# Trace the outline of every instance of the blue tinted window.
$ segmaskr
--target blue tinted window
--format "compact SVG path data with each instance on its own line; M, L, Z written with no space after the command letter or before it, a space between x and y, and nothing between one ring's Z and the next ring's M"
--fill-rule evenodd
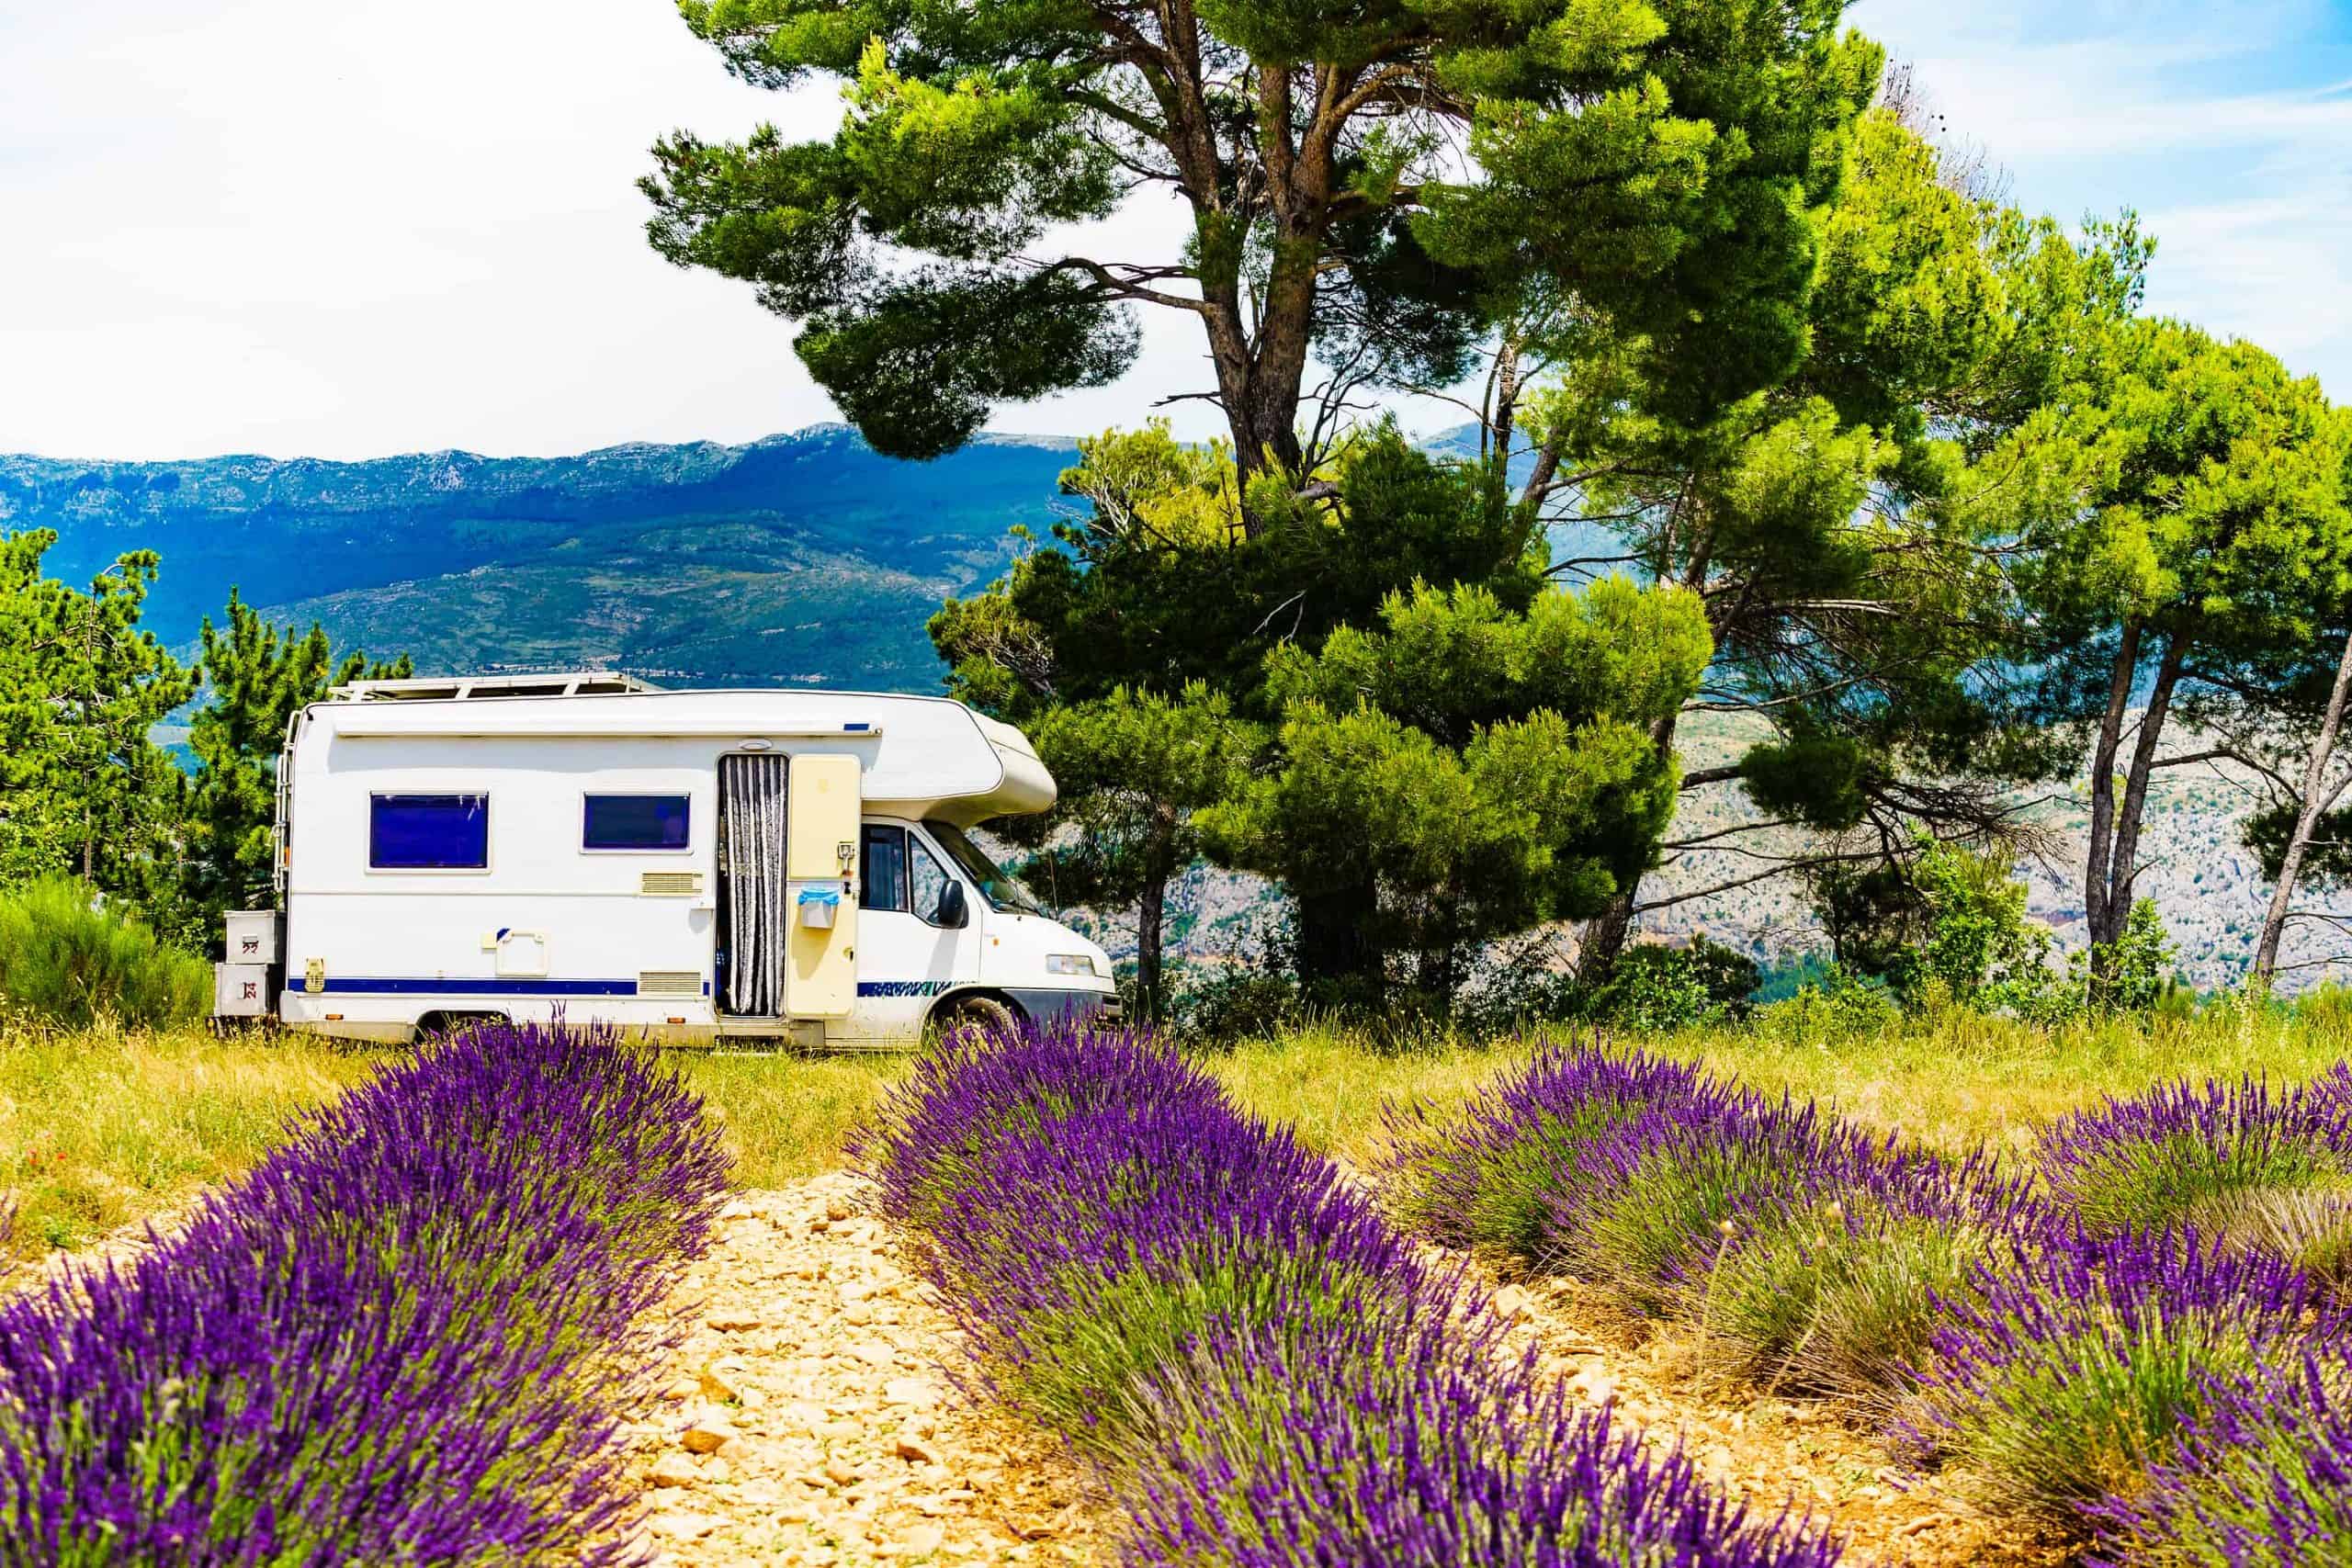
M685 850L689 842L689 797L685 795L590 795L585 797L582 846L586 850Z
M377 795L371 796L369 833L369 866L379 869L479 869L487 867L487 795L480 794Z

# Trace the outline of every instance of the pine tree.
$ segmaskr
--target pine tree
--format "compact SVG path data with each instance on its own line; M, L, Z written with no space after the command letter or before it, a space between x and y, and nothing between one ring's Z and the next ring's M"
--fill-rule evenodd
M57 536L40 530L0 536L0 871L17 883L46 874L69 874L104 892L140 897L169 883L177 853L177 830L186 794L186 780L151 732L192 694L195 680L139 622L159 565L153 551L128 552L82 592L40 573L41 560Z
M2036 672L2042 716L2088 754L2089 804L2084 890L2094 990L2106 984L2136 902L2142 829L2151 782L2159 770L2208 761L2220 748L2165 753L2176 717L2211 730L2263 722L2279 712L2278 671L2311 660L2352 592L2352 514L2343 489L2350 426L2332 411L2315 380L2291 377L2273 356L2248 343L2221 343L2177 322L2152 321L2121 328L1996 457L2011 473L2000 498L2018 548L2017 575L2030 636L2018 655Z
M1939 152L1883 107L1862 118L1852 171L1821 223L1822 278L1808 300L1809 351L1774 385L1691 419L1676 413L1609 334L1587 332L1566 348L1560 382L1528 394L1522 414L1544 455L1529 495L1598 540L1555 569L1570 578L1633 567L1703 602L1716 657L1690 712L1742 715L1763 730L1737 760L1685 773L1684 790L1741 788L1764 810L1749 826L1708 837L1709 846L1739 848L1742 883L1815 865L1905 861L1917 830L1980 840L2007 830L2008 781L2046 770L2050 756L2006 694L2004 575L1970 498L1999 479L1971 468L2056 388L2075 343L2123 316L2135 301L2144 247L2127 222L2079 247L2049 220L2032 220L1972 192ZM1584 933L1584 961L1596 976L1615 959L1639 905L1637 867ZM1792 851L1748 848L1744 834L1796 829L1817 835ZM1653 743L1670 751L1685 715L1669 711L1653 722ZM1860 848L1818 842L1860 828Z
M798 355L877 450L908 457L940 454L968 439L994 404L1108 382L1133 359L1136 306L1190 313L1203 332L1253 533L1267 525L1249 480L1270 466L1295 479L1320 466L1349 397L1367 386L1453 382L1508 299L1568 294L1642 343L1646 372L1690 407L1713 406L1775 379L1801 354L1815 247L1807 215L1835 193L1851 123L1872 91L1880 51L1838 31L1843 0L1544 0L1525 6L1383 4L1335 11L1244 3L909 6L884 0L683 0L682 15L742 79L773 89L839 81L847 110L831 140L792 142L770 126L732 145L679 132L656 146L650 239L668 259L754 283L763 306L799 323ZM1181 245L1117 254L1061 248L1064 232L1166 194L1182 204L1190 228Z
M192 717L187 742L198 761L187 807L186 897L207 942L223 910L267 907L272 899L276 768L291 716L304 705L323 699L333 686L358 679L404 677L413 669L406 654L390 662L372 661L356 650L336 659L322 628L314 623L303 636L266 621L232 589L221 627L208 616L201 626L198 670L206 699Z

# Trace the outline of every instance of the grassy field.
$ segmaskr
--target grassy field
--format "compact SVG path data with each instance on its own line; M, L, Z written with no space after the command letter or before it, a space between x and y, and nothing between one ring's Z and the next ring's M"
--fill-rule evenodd
M88 1241L183 1202L195 1190L242 1171L278 1138L287 1118L334 1097L383 1058L380 1053L344 1051L300 1039L218 1041L199 1032L0 1035L0 1195L13 1195L18 1216L6 1254L25 1258ZM1693 1059L1767 1090L1828 1100L1853 1116L1953 1150L1982 1142L2012 1151L2064 1111L2176 1077L2260 1075L2298 1082L2352 1053L2352 1009L2324 1002L2290 1011L2212 1007L2192 1017L2085 1024L2051 1032L1965 1013L1910 1021L1859 1040L1784 1028L1697 1031L1643 1039L1649 1047ZM1214 1055L1209 1062L1243 1104L1295 1128L1308 1145L1363 1163L1378 1155L1386 1105L1416 1098L1442 1111L1458 1103L1485 1077L1534 1048L1527 1040L1476 1047L1440 1040L1410 1050L1376 1049L1345 1030L1314 1027ZM763 1188L840 1165L844 1139L907 1066L904 1057L681 1056L680 1061L726 1122L742 1185Z

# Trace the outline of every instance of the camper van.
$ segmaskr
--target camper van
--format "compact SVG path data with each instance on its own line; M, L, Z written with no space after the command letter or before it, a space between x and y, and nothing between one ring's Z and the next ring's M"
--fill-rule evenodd
M291 1029L394 1043L480 1019L601 1021L667 1043L884 1047L914 1044L928 1026L1117 1014L1105 952L1049 916L968 834L976 823L1050 808L1056 785L1022 733L947 699L819 691L667 691L623 676L590 675L357 682L293 716L277 781L277 909L232 914L215 1010L224 1018L275 1016Z

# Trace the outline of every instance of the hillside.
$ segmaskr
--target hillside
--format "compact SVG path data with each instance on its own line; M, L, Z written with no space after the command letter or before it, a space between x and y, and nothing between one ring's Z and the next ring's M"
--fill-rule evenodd
M0 455L0 529L56 529L49 569L67 581L85 580L127 549L152 548L164 559L148 621L174 644L191 641L202 615L218 613L232 584L279 620L322 622L338 645L412 653L426 672L557 666L614 668L686 684L813 683L927 689L940 672L922 627L942 598L990 578L1008 558L1012 524L1043 525L1074 442L992 436L931 464L881 458L845 426L822 425L743 446L634 444L560 458L496 458L450 451L354 462L236 457L158 463L91 462Z
M60 577L85 580L126 549L153 547L164 559L149 620L172 643L191 644L199 618L221 606L232 583L279 620L324 623L338 645L412 653L424 672L559 667L613 667L672 684L795 683L931 690L941 673L922 626L941 599L989 579L1010 557L1010 526L1049 522L1058 472L1074 458L1074 440L990 436L932 464L883 459L843 425L821 425L742 446L637 444L559 458L494 458L445 451L350 463L240 457L164 463L85 462L0 455L0 529L54 528L62 536L48 563ZM2228 778L2195 771L2161 775L2151 797L2144 888L2164 905L2188 974L2201 985L2227 984L2245 971L2265 895L2256 868L2235 837L2246 795ZM1676 941L1698 930L1768 958L1817 940L1793 883L1781 879L1645 915L1645 931ZM1177 945L1205 953L1248 951L1275 909L1255 880L1200 868L1177 888L1170 919ZM2068 942L2079 942L2080 785L2041 810L2052 840L2048 863L2029 864L2033 911ZM1660 897L1737 876L1756 867L1728 848L1680 856L1645 889ZM1715 788L1686 800L1679 835L1695 837L1749 817L1744 794ZM1738 750L1737 725L1721 720L1685 727L1692 765L1729 760ZM1610 553L1597 530L1561 529L1552 543L1561 556ZM2290 961L2333 953L2332 932L2312 925L2291 934ZM1433 451L1475 452L1461 431L1430 438ZM1132 936L1113 921L1096 929L1116 949L1132 950Z

